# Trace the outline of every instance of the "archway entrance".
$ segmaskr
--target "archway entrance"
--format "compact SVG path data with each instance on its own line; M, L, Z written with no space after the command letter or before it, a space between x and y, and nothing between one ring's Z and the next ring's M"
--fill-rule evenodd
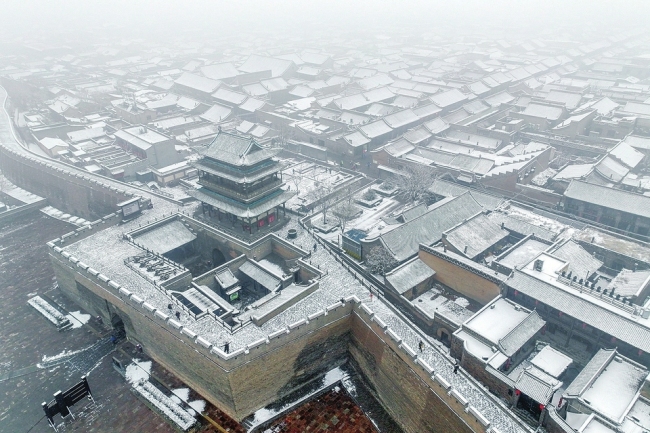
M537 402L527 395L522 393L519 398L517 404L517 408L525 410L532 415L535 419L539 419L544 406Z
M438 339L442 342L445 346L450 347L450 336L448 330L444 328L439 328L437 332Z
M212 264L213 268L221 265L227 261L224 255L219 249L216 248L212 250L212 255L211 253L212 259Z
M117 340L123 339L126 335L125 328L124 324L120 316L116 314L113 314L111 318L111 325L113 329L113 336L115 336Z

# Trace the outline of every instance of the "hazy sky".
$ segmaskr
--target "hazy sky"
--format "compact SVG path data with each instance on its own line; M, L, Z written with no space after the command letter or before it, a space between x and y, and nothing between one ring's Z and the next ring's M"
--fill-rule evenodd
M347 30L378 31L389 26L415 33L435 31L442 28L472 29L479 33L488 28L510 29L525 29L535 32L558 28L628 27L650 23L650 0L514 0L465 0L461 1L415 0L342 0L320 1L298 0L244 0L222 1L192 0L179 1L165 0L148 1L128 0L63 0L47 1L25 0L2 0L0 9L3 20L2 32L25 37L43 37L83 30L105 32L107 28L121 27L121 34L151 35L156 34L169 36L188 31L203 31L215 34L233 34L250 29L259 29L271 32L304 32L312 29L321 30L334 26Z

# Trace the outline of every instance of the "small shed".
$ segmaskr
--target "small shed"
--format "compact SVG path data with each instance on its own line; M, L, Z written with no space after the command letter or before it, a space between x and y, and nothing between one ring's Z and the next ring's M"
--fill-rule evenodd
M351 229L344 233L342 237L342 247L348 254L357 259L362 259L362 249L361 240L365 239L367 232L357 229Z

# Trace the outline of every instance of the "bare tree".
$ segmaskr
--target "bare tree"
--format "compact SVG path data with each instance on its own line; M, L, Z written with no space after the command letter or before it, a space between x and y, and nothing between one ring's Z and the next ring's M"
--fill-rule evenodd
M365 263L371 273L383 275L397 265L397 262L391 254L382 246L373 246L365 256Z
M275 147L285 148L287 146L288 142L293 136L293 131L286 125L281 124L274 128L278 133L276 137L272 140Z
M434 170L430 167L422 164L408 165L400 174L393 177L392 182L399 190L401 195L406 198L409 202L414 202L422 199L429 195L428 189L436 178Z
M333 192L334 192L334 188L330 185L322 182L314 182L314 188L309 195L313 204L315 211L322 212L323 218L323 223L326 224L327 222L327 214L331 206L335 199Z
M344 233L348 222L354 219L359 213L359 208L350 200L343 200L336 205L332 210L333 215L335 216L341 228L342 233Z
M301 192L299 190L300 183L302 182L303 177L301 173L300 172L296 172L294 167L292 171L291 178L291 183L294 185L297 192Z

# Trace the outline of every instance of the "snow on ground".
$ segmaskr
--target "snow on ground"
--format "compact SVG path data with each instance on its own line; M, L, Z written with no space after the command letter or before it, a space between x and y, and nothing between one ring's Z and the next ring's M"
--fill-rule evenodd
M460 297L458 297L453 301L457 304L465 308L467 308L470 304L468 300L464 298Z
M43 199L44 198L37 195L16 186L10 185L10 187L6 187L3 191L4 194L17 200L27 204L33 203ZM4 182L8 182L6 179Z
M203 410L204 412L206 406L206 402L203 400L195 400L188 403L188 405L197 413L203 413Z
M190 392L189 388L179 388L177 389L173 389L172 392L173 395L170 398L174 401L179 404L183 401L187 401L189 397L189 392Z
M141 381L146 381L149 379L151 371L152 363L151 361L141 361L137 359L133 359L133 362L127 366L125 375L126 379L129 383L135 384Z
M134 389L151 403L161 412L167 417L177 424L183 431L188 430L196 421L191 413L185 410L170 398L148 381L141 381L143 382L138 382L133 385Z
M185 188L179 185L171 187L167 186L168 187L161 187L157 189L151 190L154 192L158 191L164 194L166 194L172 197L176 200L182 200L189 199L190 196L187 193Z
M42 362L50 364L58 360L65 359L66 359L81 352L86 349L80 349L78 350L73 351L63 350L63 351L56 355L51 356L43 355L42 358Z
M274 263L267 259L262 259L258 261L258 263L267 269L272 271L273 272L277 275L283 275L284 271L278 264Z
M72 329L76 329L81 327L89 321L92 316L88 314L84 314L79 311L71 312L67 315L65 317L69 320L72 325Z
M286 202L286 206L291 209L298 210L303 206L309 206L314 201L313 192L317 187L331 187L336 189L341 187L353 180L355 176L323 166L307 162L302 162L286 169L282 172L282 176L288 188L292 191L297 191L299 193Z
M277 415L299 405L312 398L313 395L323 390L340 381L349 382L348 376L340 367L336 367L325 374L320 387L307 395L285 403L279 408L272 404L272 408L266 407L260 409L254 413L254 417L249 427L249 431L255 429L253 428L271 419Z
M402 204L391 198L383 198L382 202L371 208L369 208L359 205L358 206L362 211L361 215L347 223L345 230L357 229L366 232L368 238L373 238L384 232L397 226L398 225L388 225L381 218L392 215L396 210L402 208ZM340 233L340 229L327 233L320 233L319 236L330 241L338 240ZM318 214L313 219L322 219L322 215Z

